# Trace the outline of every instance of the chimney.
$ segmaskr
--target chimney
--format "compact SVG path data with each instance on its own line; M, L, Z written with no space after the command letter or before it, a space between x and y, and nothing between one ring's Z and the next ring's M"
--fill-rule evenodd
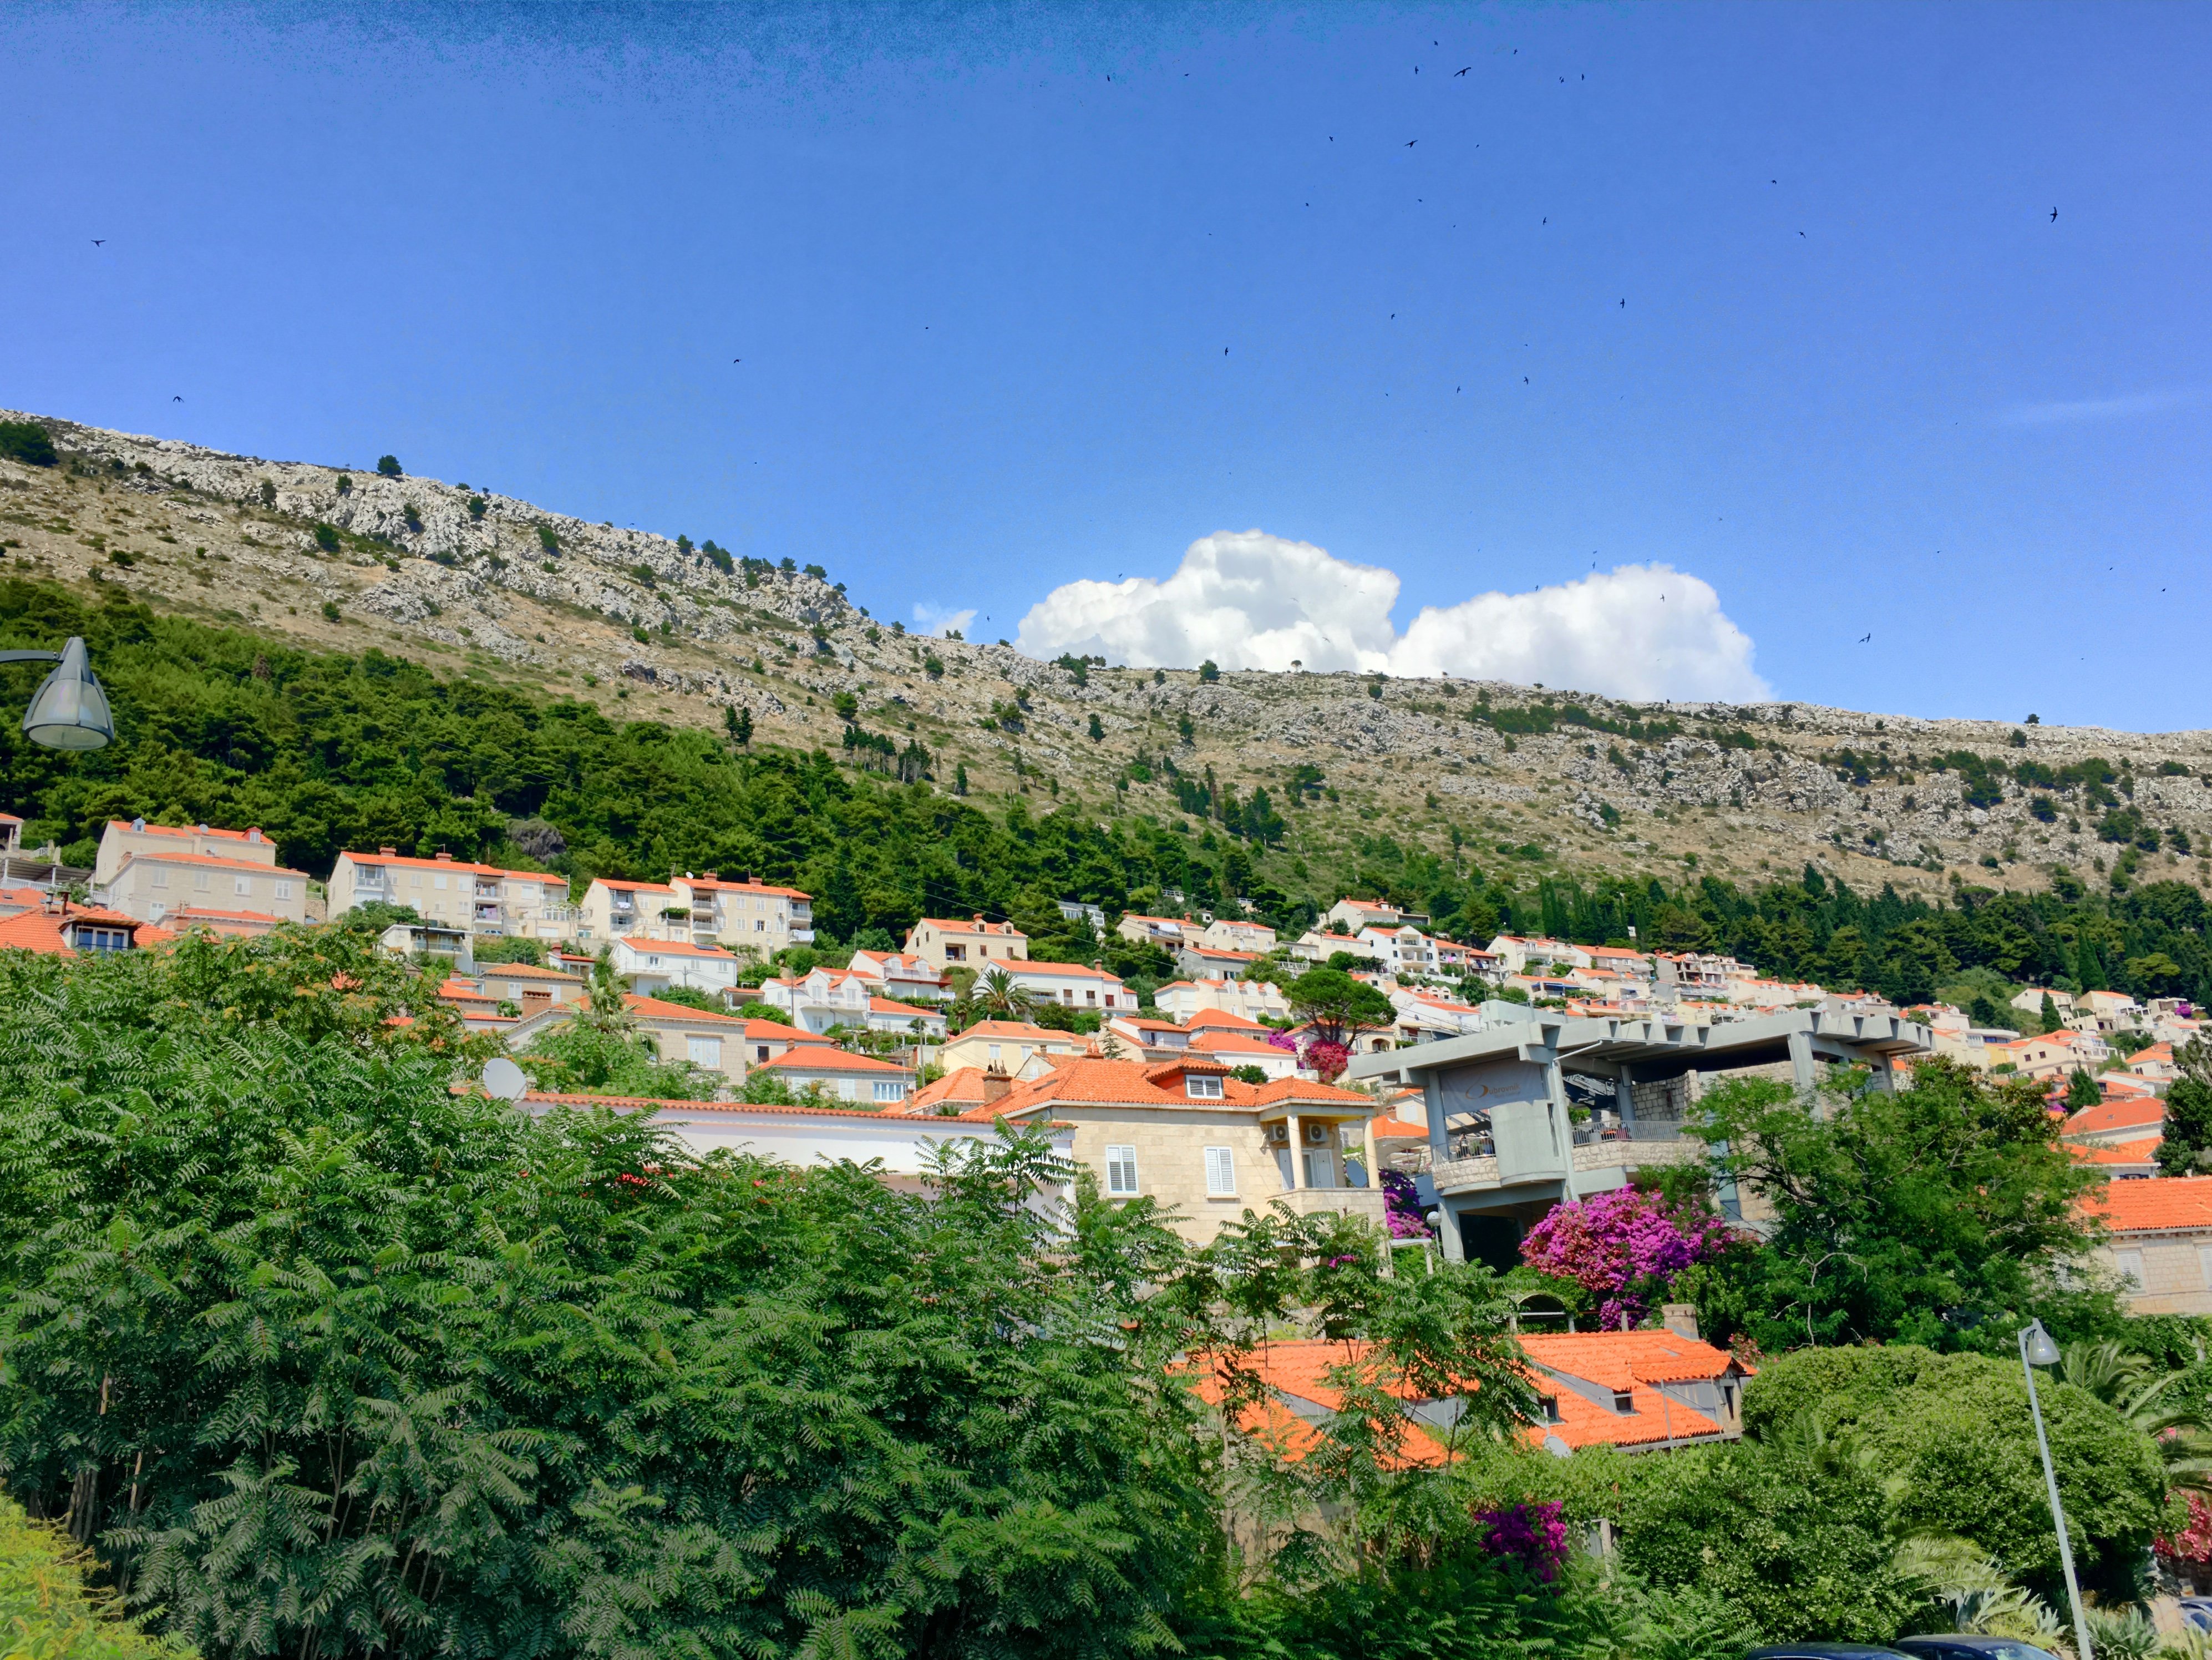
M250 843L259 844L264 840L263 834L258 827L250 827L246 834L246 839Z
M1000 1066L994 1064L984 1072L982 1079L983 1103L988 1105L994 1103L1009 1092L1013 1080Z
M453 854L448 851L441 848L434 855L435 860L442 862L451 862Z
M1662 1323L1664 1329L1673 1334L1692 1341L1700 1341L1695 1304L1679 1303L1662 1304Z
M379 852L381 856L396 857L396 848L388 845L380 847Z
M713 870L708 870L704 873L704 879L710 881L719 881L718 873Z
M131 829L135 832L143 832L146 828L146 819L142 816L134 818L131 823Z

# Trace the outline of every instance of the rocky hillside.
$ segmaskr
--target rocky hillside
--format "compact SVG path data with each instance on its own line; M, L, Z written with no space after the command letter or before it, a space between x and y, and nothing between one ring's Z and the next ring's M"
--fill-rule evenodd
M594 701L610 712L721 726L742 708L759 743L827 748L864 764L986 794L1015 789L1170 818L1266 799L1291 853L1356 879L1383 839L1489 866L1680 877L1687 866L1747 880L1814 863L1857 885L2040 886L2052 866L2212 883L2212 733L2152 734L1866 714L1799 704L1644 706L1499 683L1249 672L1219 675L1037 662L1001 644L918 638L878 621L825 575L567 516L486 489L349 465L270 461L3 411L47 430L58 456L51 467L0 459L0 544L17 573L120 586L156 607L332 649L380 648L495 681Z

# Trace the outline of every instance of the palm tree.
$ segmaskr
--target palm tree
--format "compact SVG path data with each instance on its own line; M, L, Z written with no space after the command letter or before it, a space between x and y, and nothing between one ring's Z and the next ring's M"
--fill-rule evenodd
M993 967L980 976L972 988L970 1000L990 1017L1026 1021L1032 1011L1033 1004L1030 993L1016 981L1006 969Z
M2201 1406L2172 1396L2185 1373L2155 1373L2148 1359L2112 1341L2099 1343L2077 1342L2064 1348L2059 1374L2062 1380L2081 1388L2114 1409L2130 1426L2150 1437L2160 1452L2170 1491L2212 1496L2212 1429Z

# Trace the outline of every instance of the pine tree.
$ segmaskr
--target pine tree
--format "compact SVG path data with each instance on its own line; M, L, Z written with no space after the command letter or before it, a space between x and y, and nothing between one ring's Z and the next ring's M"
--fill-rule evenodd
M2212 1051L2200 1038L2180 1046L2175 1058L2184 1075L2173 1081L2166 1098L2163 1135L2156 1153L2161 1172L2167 1175L2202 1174L2212 1163Z

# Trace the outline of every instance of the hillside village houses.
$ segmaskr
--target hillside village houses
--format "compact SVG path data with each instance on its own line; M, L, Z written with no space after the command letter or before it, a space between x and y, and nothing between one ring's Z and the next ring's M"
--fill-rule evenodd
M979 1022L947 1041L939 1053L939 1064L949 1073L965 1067L1019 1076L1037 1055L1073 1057L1089 1052L1090 1039L1024 1022L989 1019Z
M715 995L734 993L744 964L737 956L717 946L697 945L687 939L648 939L625 937L612 940L609 950L615 971L628 977L635 988L647 994L675 986Z
M949 996L950 988L943 975L926 959L900 952L861 949L854 951L848 967L883 996L895 1001L936 1000Z
M556 873L509 870L456 860L444 852L426 859L398 854L394 848L383 847L373 854L348 851L338 854L328 886L328 910L332 918L373 902L410 907L426 919L486 937L520 937L554 942L569 937L574 925L567 879Z
M629 938L659 939L690 937L689 907L680 905L672 885L600 877L591 881L580 905L576 935L579 943L593 946L618 939Z
M1027 937L1010 923L986 921L980 915L969 920L922 918L909 930L903 948L908 954L925 959L941 972L952 966L971 967L980 973L990 966L1000 966L1027 958Z
M199 925L230 933L263 933L282 922L306 921L308 879L304 872L278 866L276 848L257 827L239 832L203 825L186 827L154 826L143 818L106 823L95 862L92 885L97 902L142 921L179 927Z
M940 1039L945 1035L946 1019L941 1010L901 1002L879 994L877 982L855 969L837 970L818 965L804 976L775 976L763 982L757 991L761 1002L788 1012L793 1025L806 1031L824 1033L837 1026Z
M1174 1020L1186 1022L1202 1011L1218 1010L1254 1020L1289 1018L1290 1005L1280 988L1273 982L1236 979L1201 977L1173 982L1159 987L1154 994L1155 1006Z
M1074 964L1040 962L1024 958L998 964L1034 1002L1056 1003L1064 1008L1086 1012L1111 1012L1135 1009L1138 1000L1118 977L1100 969Z

